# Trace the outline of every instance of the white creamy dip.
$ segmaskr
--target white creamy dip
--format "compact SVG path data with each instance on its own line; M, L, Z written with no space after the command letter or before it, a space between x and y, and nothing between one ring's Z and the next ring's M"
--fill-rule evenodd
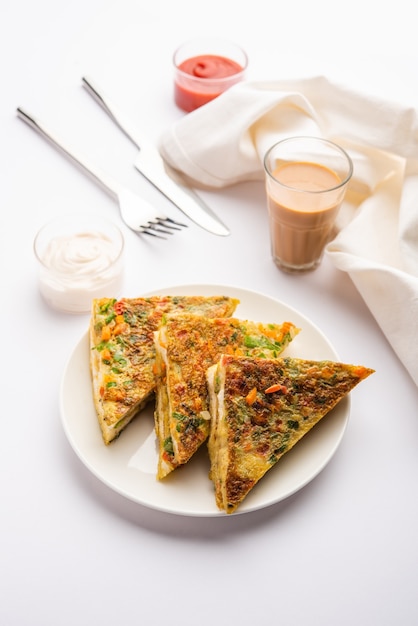
M47 303L55 309L73 313L90 312L92 299L102 297L116 297L120 288L122 276L122 261L123 239L119 230L115 228L114 233L110 234L104 232L100 229L94 230L76 230L71 234L57 234L44 243L42 250L35 250L40 262L40 290Z

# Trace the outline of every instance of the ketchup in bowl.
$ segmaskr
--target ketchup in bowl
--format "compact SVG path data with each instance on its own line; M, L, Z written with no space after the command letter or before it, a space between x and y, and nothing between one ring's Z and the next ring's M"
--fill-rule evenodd
M184 44L174 54L175 75L174 96L176 105L186 112L190 112L212 100L236 83L243 79L247 63L247 58L245 52L234 44L217 40L198 40Z

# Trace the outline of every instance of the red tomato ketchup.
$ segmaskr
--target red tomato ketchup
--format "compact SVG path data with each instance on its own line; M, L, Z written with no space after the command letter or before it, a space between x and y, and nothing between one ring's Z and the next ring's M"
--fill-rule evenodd
M219 53L201 53L182 58L174 58L175 68L174 98L177 106L186 112L190 112L212 100L234 84L242 80L245 72L247 59L245 53L239 48L241 56L239 61Z
M179 65L178 69L187 74L201 78L210 79L218 79L232 76L243 71L244 68L234 61L225 57L209 54L201 55L185 60Z

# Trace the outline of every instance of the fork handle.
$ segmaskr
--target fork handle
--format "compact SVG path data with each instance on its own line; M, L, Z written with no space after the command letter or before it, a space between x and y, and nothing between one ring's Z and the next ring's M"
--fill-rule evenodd
M41 135L47 139L68 157L77 165L81 167L89 176L111 196L116 200L119 198L120 188L117 182L115 181L104 172L92 164L84 157L76 157L72 149L65 146L63 141L52 132L45 127L45 125L18 106L17 110L18 116Z

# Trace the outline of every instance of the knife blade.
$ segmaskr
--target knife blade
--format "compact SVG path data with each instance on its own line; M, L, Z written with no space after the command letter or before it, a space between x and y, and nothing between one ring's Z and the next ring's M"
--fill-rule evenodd
M134 163L137 170L157 189L181 211L195 223L209 232L219 236L228 236L230 232L228 228L194 190L187 185L174 171L168 168L155 145L142 136L137 138L137 130L124 114L120 110L93 82L90 78L82 77L83 85L91 96L98 102L110 117L139 150L137 157Z

